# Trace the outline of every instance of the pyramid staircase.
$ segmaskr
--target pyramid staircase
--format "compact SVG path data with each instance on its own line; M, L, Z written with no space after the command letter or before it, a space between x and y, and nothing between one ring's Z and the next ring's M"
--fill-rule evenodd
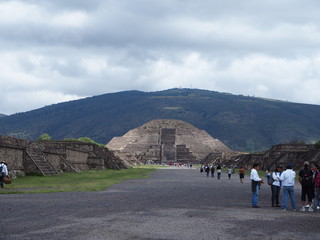
M26 152L31 159L40 171L44 176L49 175L59 174L59 173L51 164L46 157L44 153L40 150L38 146L34 145L31 145L27 147Z

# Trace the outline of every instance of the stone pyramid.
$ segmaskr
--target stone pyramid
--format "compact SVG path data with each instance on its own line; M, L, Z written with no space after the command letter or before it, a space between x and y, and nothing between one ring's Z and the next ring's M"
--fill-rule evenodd
M153 120L139 127L129 131L121 137L115 137L105 146L110 150L114 152L117 156L124 160L136 163L146 163L150 162L159 163L199 163L204 157L213 152L220 154L227 152L231 152L231 150L219 140L212 137L206 132L195 127L190 124L180 120L166 119L156 119L158 120Z

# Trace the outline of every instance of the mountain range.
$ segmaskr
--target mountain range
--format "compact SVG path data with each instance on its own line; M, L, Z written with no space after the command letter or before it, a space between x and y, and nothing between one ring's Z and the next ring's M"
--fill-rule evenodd
M211 136L220 140L232 150L253 152L265 150L276 144L294 142L301 142L312 143L320 139L320 105L303 104L239 95L196 89L170 89L156 92L129 91L114 93L110 93L52 105L26 112L0 117L0 134L31 140L36 140L42 134L47 132L53 140L59 140L70 138L88 137L99 143L107 144L114 136L121 136L131 129L138 127L153 119L178 119L189 123L200 129L208 132Z

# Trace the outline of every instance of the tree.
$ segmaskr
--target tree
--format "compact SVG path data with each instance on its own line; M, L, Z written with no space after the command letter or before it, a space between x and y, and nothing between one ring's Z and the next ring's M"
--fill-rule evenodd
M51 137L46 133L42 134L41 134L38 139L40 141L47 141L51 140Z
M320 148L320 140L318 140L315 144L316 147L319 148Z

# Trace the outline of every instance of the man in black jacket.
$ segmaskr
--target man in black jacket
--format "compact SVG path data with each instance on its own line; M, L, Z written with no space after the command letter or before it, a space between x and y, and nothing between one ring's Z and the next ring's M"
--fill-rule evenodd
M308 200L309 211L313 211L312 204L312 200L314 197L313 175L313 173L309 166L309 162L305 162L304 164L304 168L300 170L299 175L299 181L302 187L301 196L301 202L302 206L300 210L301 211L305 211L306 203L306 198L307 196Z

